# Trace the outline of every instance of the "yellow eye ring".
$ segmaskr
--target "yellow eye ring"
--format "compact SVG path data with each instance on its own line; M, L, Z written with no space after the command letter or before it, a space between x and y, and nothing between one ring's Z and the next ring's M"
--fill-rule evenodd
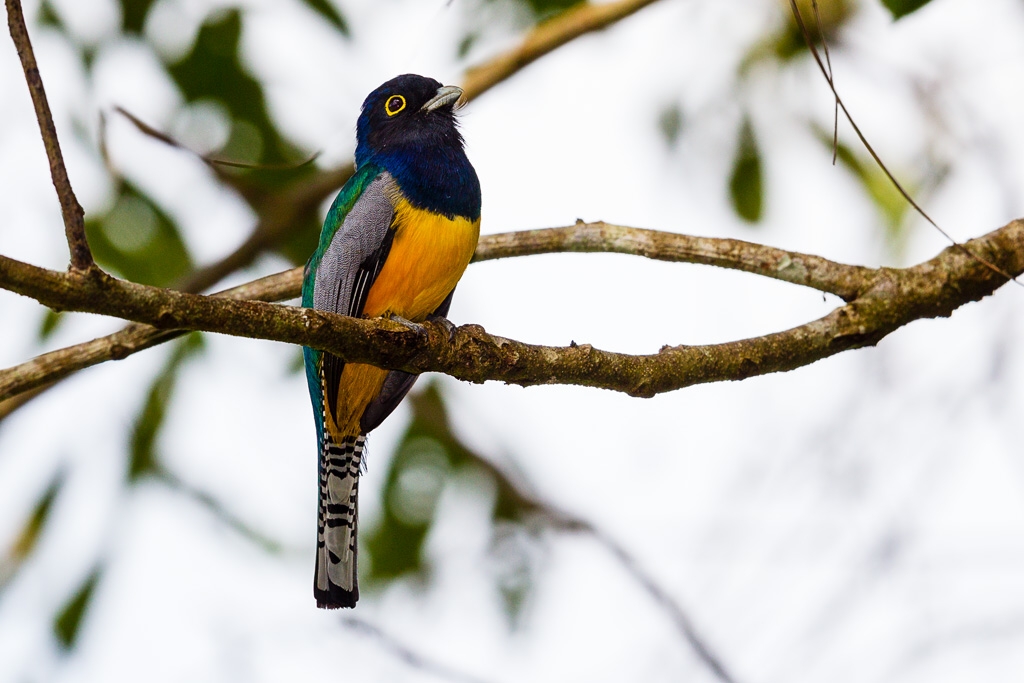
M390 95L385 102L385 111L388 116L394 116L406 108L406 99L401 95Z

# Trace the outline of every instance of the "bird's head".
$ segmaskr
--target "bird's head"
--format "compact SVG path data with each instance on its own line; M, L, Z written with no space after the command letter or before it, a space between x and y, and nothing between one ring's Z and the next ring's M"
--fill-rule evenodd
M356 165L360 165L374 157L430 152L432 148L462 149L462 139L457 129L454 108L462 93L460 87L444 86L436 80L413 74L406 74L391 79L370 93L364 101L357 125Z

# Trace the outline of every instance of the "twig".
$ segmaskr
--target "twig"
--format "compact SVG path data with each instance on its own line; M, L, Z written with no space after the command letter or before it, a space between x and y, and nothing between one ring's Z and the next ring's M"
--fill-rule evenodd
M68 177L51 113L26 26L20 0L6 0L9 29L24 71L49 163L52 180L59 199L70 253L70 265L74 271L87 271L96 267L86 238L84 224L84 212L75 195Z
M621 0L605 4L584 3L564 12L534 28L517 47L467 71L463 84L466 100L473 99L539 58L580 36L603 29L653 3L658 0Z
M563 252L610 252L638 255L658 260L706 264L745 271L806 286L834 294L850 302L876 272L872 269L835 263L823 258L730 239L698 237L619 226L597 222L556 228L482 236L476 252L474 262L518 256ZM0 372L0 396L10 396L52 383L74 372L105 361L117 360L178 336L181 332L159 330L148 325L133 324L116 333L74 346L44 354L22 364ZM215 295L236 299L276 301L297 297L301 289L302 269L296 268ZM0 403L1 418L4 403Z
M861 142L879 167L901 195L926 221L949 241L953 247L990 269L995 273L1020 286L1024 287L1014 276L982 257L970 251L966 246L955 239L935 222L912 197L889 170L852 117L838 93L832 76L830 64L826 67L813 41L800 13L795 0L790 0L791 8L798 26L818 67L834 95L837 106L842 109L843 113Z
M540 499L528 490L525 484L479 454L467 449L467 456L495 478L501 495L513 500L516 508L522 510L543 524L557 530L588 535L601 545L618 560L625 570L648 594L661 610L668 615L677 629L703 663L724 683L735 683L735 679L699 633L693 622L681 605L650 576L624 547L590 522L556 507Z
M456 670L422 656L397 639L384 632L376 626L358 617L349 616L341 619L343 625L354 630L359 631L375 640L384 648L408 665L425 673L441 678L464 683L484 683L484 680Z
M690 617L678 602L674 599L640 566L639 562L616 541L590 523L574 518L575 525L583 532L588 534L618 560L625 570L648 594L654 601L671 619L676 628L694 650L699 659L724 683L735 683L735 679L725 666L720 657L715 654L698 631Z
M160 468L154 478L177 492L191 499L205 509L227 527L251 542L259 546L269 554L278 555L288 552L300 552L287 549L279 542L265 535L228 510L210 494L186 483L172 473Z

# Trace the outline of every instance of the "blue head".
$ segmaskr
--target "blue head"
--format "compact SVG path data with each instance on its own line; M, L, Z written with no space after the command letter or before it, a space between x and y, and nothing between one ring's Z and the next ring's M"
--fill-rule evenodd
M435 80L407 73L390 80L369 94L363 104L357 124L356 166L371 163L387 171L396 179L403 194L414 206L450 216L463 216L474 220L479 217L481 200L479 181L464 151L462 135L458 132L454 108L463 91L456 87L444 86Z

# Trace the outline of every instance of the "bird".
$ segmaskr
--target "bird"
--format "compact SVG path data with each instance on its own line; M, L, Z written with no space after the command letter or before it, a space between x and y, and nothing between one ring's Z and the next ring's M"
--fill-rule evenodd
M409 325L433 318L446 323L454 291L475 250L480 230L481 192L479 179L465 152L455 112L463 90L420 75L403 74L385 82L366 97L356 121L355 171L339 192L327 214L318 243L303 272L302 306L355 317L388 317ZM304 346L304 366L315 419L318 454L319 491L314 595L319 608L354 607L359 597L357 571L358 486L367 434L391 414L414 384L418 375L345 361L331 353Z

